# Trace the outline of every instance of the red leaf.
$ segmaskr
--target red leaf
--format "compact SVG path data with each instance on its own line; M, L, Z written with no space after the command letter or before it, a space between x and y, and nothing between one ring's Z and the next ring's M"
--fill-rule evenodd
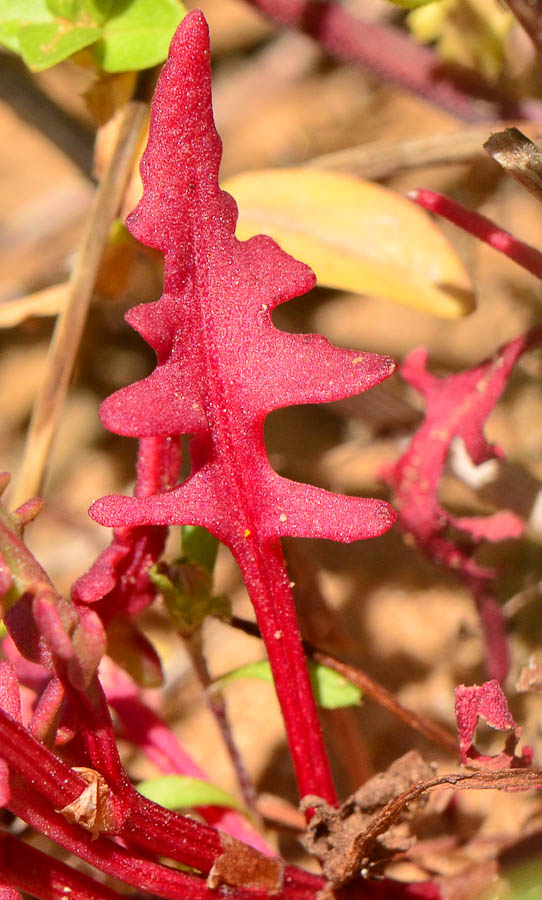
M521 536L524 524L510 511L503 511L487 517L454 517L441 506L438 499L438 488L452 440L461 437L473 462L479 464L489 459L503 457L500 449L488 444L484 434L484 424L504 389L513 366L521 354L541 344L542 332L537 330L510 342L500 349L493 358L468 371L440 378L426 371L427 352L423 347L413 351L404 361L401 373L410 384L424 395L426 402L425 418L406 451L387 477L393 486L399 522L404 531L411 535L422 552L436 563L445 566L458 574L473 591L486 633L490 674L503 681L508 668L508 654L500 610L489 586L495 575L493 570L479 566L473 558L474 549L482 539L494 541ZM465 533L459 544L453 535L453 529Z
M256 527L263 541L282 535L316 536L348 541L383 533L394 519L387 505L379 501L340 497L311 486L293 483L275 474L268 461L262 437L265 414L286 405L335 400L361 391L389 376L395 364L388 358L334 348L321 336L280 333L271 322L271 309L314 286L311 269L287 255L269 238L260 236L243 243L234 238L237 212L234 200L217 186L222 147L214 125L211 108L208 33L202 14L194 12L180 25L156 91L148 146L141 167L145 196L127 222L134 237L165 253L165 293L157 303L144 304L129 312L128 321L156 350L159 365L149 377L114 394L102 406L102 420L112 431L131 436L191 434L193 472L183 485L159 496L135 498L107 497L94 504L90 514L104 524L129 525L182 523L204 525L235 552L246 544L247 532Z
M127 222L133 235L165 255L165 289L161 300L134 308L126 319L157 352L157 367L149 377L116 393L102 404L102 421L112 432L142 438L191 434L191 476L180 486L148 496L103 498L92 505L91 516L103 524L124 527L188 524L204 526L231 549L243 573L266 645L302 793L316 793L333 803L336 799L305 662L279 538L286 535L351 541L383 534L395 520L393 510L382 501L342 496L282 478L270 467L262 432L266 414L282 406L335 400L360 392L385 379L395 368L392 359L332 347L322 336L281 333L270 321L275 306L311 289L315 280L310 268L284 253L272 239L260 235L242 243L235 238L237 210L233 199L218 187L221 146L212 115L208 28L201 13L195 10L184 19L172 42L170 56L159 80L152 109L149 142L141 164L144 197Z
M524 746L522 757L516 757L514 751L521 733L521 728L516 728L516 724L509 710L506 698L497 680L490 680L480 686L476 685L470 686L461 685L456 688L455 697L455 707L462 764L498 769L528 765L532 762L532 750ZM499 730L515 730L507 741L503 752L495 756L481 755L474 746L474 735L480 716L492 727Z
M89 571L74 584L71 594L77 603L93 603L99 615L106 626L118 614L134 617L154 599L155 589L148 575L149 570L162 554L168 531L161 527L147 527L115 529L111 545L103 551ZM162 438L145 438L140 441L135 496L147 496L169 488L177 481L180 462L178 440L168 437Z

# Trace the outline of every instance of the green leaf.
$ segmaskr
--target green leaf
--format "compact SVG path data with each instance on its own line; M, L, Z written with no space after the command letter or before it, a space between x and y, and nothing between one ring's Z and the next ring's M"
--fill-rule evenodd
M361 702L362 696L361 690L348 681L342 676L328 667L309 660L308 664L315 700L319 706L330 709L356 705ZM220 677L215 683L221 687L236 680L251 678L273 683L273 679L269 663L266 659L265 661L250 663L235 669Z
M15 22L19 25L54 21L50 11L46 0L14 0L0 0L0 23Z
M317 704L325 708L332 709L348 706L360 705L362 698L362 691L338 673L328 667L309 660L308 664L313 690Z
M19 50L26 64L36 72L50 67L62 61L82 49L96 42L100 35L99 29L95 27L82 27L74 26L70 23L51 22L42 24L20 26L18 34Z
M47 6L50 11L55 17L69 20L70 22L75 23L80 16L81 8L81 4L80 0L47 0Z
M54 19L47 6L45 0L6 0L0 0L0 43L15 53L20 53L19 40L19 33L21 26L31 24L49 22L53 23Z
M109 18L112 13L113 7L115 0L81 0L82 7L87 13L90 19L97 24L101 25Z
M203 566L210 574L214 570L219 544L218 540L204 528L200 526L194 526L188 525L181 528L183 556L191 563Z
M17 22L7 22L5 23L0 23L0 44L15 53L19 53L19 39L18 41L19 25Z
M93 51L95 58L106 72L116 72L142 69L159 64L167 57L170 42L177 26L187 12L184 6L176 0L133 0L129 4L123 0L113 0L111 14L103 25L101 37Z
M190 776L182 775L166 775L140 782L137 786L138 793L168 809L174 810L206 806L219 806L235 809L241 812L246 811L236 798L221 788L204 780Z

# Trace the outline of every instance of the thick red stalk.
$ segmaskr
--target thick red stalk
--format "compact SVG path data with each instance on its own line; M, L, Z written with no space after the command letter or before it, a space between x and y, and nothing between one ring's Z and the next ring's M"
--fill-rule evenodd
M451 74L432 50L418 44L397 29L376 23L365 22L352 15L341 3L321 0L248 0L251 4L279 23L302 30L319 42L322 46L337 57L360 63L379 76L411 91L462 119L472 122L503 118L523 118L542 122L542 106L537 100L515 101L509 98L497 98L493 89L477 80L477 84L461 84L459 72Z
M64 686L78 720L79 732L83 739L93 767L99 770L110 786L118 792L131 790L131 786L120 759L106 697L97 676L95 675L86 692L75 691L68 682L64 680Z
M141 797L127 781L123 792L119 798L121 806L130 816L118 831L145 848L205 871L209 870L222 849L218 832L191 819L171 812ZM86 782L70 767L32 737L24 727L9 716L0 707L0 732L2 756L7 762L12 772L17 774L28 784L39 784L39 792L57 810L73 802L86 787Z
M530 245L520 240L510 233L502 229L488 218L471 209L463 206L450 198L437 192L426 189L418 189L408 193L410 197L426 209L444 217L465 231L488 244L498 251L511 259L537 277L542 279L542 253Z
M26 786L18 788L14 783L8 808L35 829L69 851L104 873L143 891L154 893L166 900L209 900L213 895L206 887L205 881L154 861L146 856L137 854L132 848L124 849L104 836L94 840L78 826L69 823L60 815L52 810L49 804L33 789Z
M285 720L290 723L289 742L301 797L311 793L314 785L318 785L318 794L334 805L337 800L327 756L324 749L320 723L315 707L291 588L280 543L277 539L262 552L262 541L253 532L235 554L245 582L249 587L249 593L267 652L279 701Z
M38 850L7 833L0 833L0 877L15 888L26 892L39 900L66 900L67 895L72 900L120 900L120 895L109 888L48 855Z
M128 817L115 832L127 842L127 850L119 846L103 835L94 840L80 827L70 823L56 811L71 803L82 793L87 784L77 773L31 736L22 725L14 720L0 708L0 730L2 753L13 773L21 778L12 778L10 796L7 808L43 834L102 871L142 890L153 892L169 900L209 898L217 896L208 891L201 880L156 863L147 857L149 853L164 856L195 868L207 874L224 850L219 831L157 805L138 794L130 785L119 800ZM288 865L285 869L285 896L292 900L308 900L323 886L323 879ZM235 889L231 898L258 897L258 892ZM137 845L144 855L134 850Z
M154 850L151 833L147 833L145 855L139 855L130 845L125 849L104 836L94 840L80 828L67 822L63 817L52 811L50 807L37 792L26 786L19 788L15 785L8 808L37 830L99 870L142 891L146 891L166 900L214 900L226 896L231 900L268 900L268 891L229 886L226 894L208 889L204 878L188 874L155 861L147 855ZM273 895L278 900L314 900L316 893L324 887L325 879L288 865L284 874L283 889ZM179 846L177 842L177 859L179 855Z

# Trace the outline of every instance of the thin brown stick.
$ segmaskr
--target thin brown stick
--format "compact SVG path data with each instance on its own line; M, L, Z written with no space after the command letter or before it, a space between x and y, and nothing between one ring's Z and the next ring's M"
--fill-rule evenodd
M532 41L538 52L542 55L542 0L505 0L508 6L515 17L522 26Z
M483 146L490 132L504 128L506 123L496 121L480 126L470 126L448 133L398 140L380 140L315 157L305 164L317 168L344 171L371 179L382 179L401 171L436 165L470 163L485 157ZM526 123L534 139L542 138L542 125Z
M518 181L538 200L542 203L542 151L524 134L517 127L511 127L492 135L483 145L486 151L504 170Z
M309 658L334 670L360 689L367 696L389 711L393 715L453 756L458 756L458 743L456 737L441 726L422 715L405 707L397 701L389 691L364 672L339 660L329 653L319 648L307 641L303 641L304 650ZM229 623L234 627L254 637L260 637L260 633L256 624L233 615Z
M366 830L358 834L346 854L340 870L334 869L333 877L334 885L342 885L357 877L364 860L368 859L371 851L378 837L383 834L391 827L408 805L430 790L441 788L489 790L526 790L542 787L542 769L520 769L450 773L432 778L415 784L387 804L372 820Z
M69 283L69 293L64 311L59 316L51 344L43 384L35 403L13 502L15 507L41 491L48 458L74 366L97 274L112 223L118 211L132 168L139 139L145 118L146 103L134 99L124 107L115 146L107 169L97 191L76 264Z
M216 722L236 776L238 786L246 806L259 816L256 804L257 796L255 788L251 780L233 736L225 701L220 689L214 684L208 669L202 639L201 629L198 629L189 636L183 636L185 646L192 663L193 668L203 690L207 705Z

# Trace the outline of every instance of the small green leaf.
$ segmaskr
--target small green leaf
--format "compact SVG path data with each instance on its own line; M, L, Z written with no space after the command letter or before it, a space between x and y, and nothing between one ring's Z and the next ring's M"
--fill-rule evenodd
M0 23L0 44L15 53L19 53L19 41L18 36L20 25L16 22L11 21L11 22Z
M47 7L54 16L62 19L66 19L75 24L81 13L81 4L80 0L47 0Z
M342 676L328 667L309 660L308 664L315 700L319 706L330 709L356 705L361 702L362 696L361 690L348 681ZM220 677L215 683L221 686L237 680L251 678L273 683L272 675L269 662L266 660L245 665L231 671Z
M0 23L13 22L19 25L37 23L41 23L54 20L47 3L46 0L14 0L0 0Z
M214 570L219 544L218 540L203 527L188 525L181 528L183 555L190 562L204 567L210 574Z
M15 53L20 53L19 38L19 33L21 26L39 23L55 22L53 17L47 6L46 0L18 0L14 4L13 0L0 0L0 43Z
M22 26L18 31L19 50L26 64L36 72L50 67L62 61L82 49L96 42L100 35L100 30L95 27L83 27L73 26L69 23L52 22L48 23Z
M137 786L138 793L168 809L174 810L206 806L221 806L245 812L244 808L236 798L218 786L192 776L180 775L166 775L140 782Z
M186 13L184 6L176 0L133 0L129 4L123 0L113 0L111 12L102 29L101 37L93 51L95 58L106 72L117 72L142 69L159 64L167 57L169 45L176 28Z
M101 26L109 17L112 13L114 0L81 0L81 6L86 12L88 16L91 20Z
M333 709L349 706L360 705L362 698L362 693L360 689L347 680L341 675L328 667L309 660L308 665L316 703L324 708Z

